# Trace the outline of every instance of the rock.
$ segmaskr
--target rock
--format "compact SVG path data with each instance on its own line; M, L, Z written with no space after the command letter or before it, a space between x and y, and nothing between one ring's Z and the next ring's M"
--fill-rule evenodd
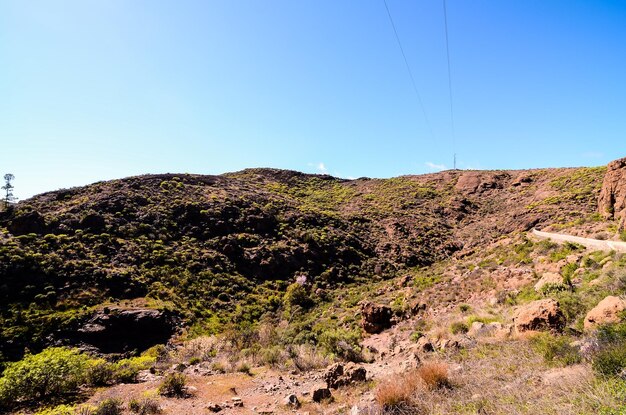
M476 193L480 194L490 189L503 188L504 186L504 181L509 178L509 174L502 174L490 172L468 171L464 171L460 175L454 188L462 194L467 195Z
M311 391L311 395L313 402L319 402L326 401L332 399L332 395L330 389L325 386L327 385L319 385L314 387Z
M298 409L301 405L299 400L295 394L291 394L286 397L285 398L283 402L285 406L288 406L295 409Z
M355 406L352 406L350 411L350 415L359 415L363 414L363 412L357 405L353 405Z
M511 333L512 326L508 325L504 325L498 322L493 322L486 324L479 322L474 322L470 328L467 334L470 337L478 338L479 337L491 337L504 338L508 337Z
M551 299L544 299L532 302L519 308L516 313L514 319L515 327L518 332L533 330L541 330L560 331L565 327L566 320L557 300Z
M619 221L619 226L622 231L626 228L626 158L622 158L611 162L608 165L598 200L598 211L605 219L614 219Z
M426 303L420 302L421 301L417 301L413 303L412 303L410 307L411 314L414 316L418 314L419 312L424 311L425 311L427 307Z
M231 400L234 407L244 407L242 399L239 397L233 397Z
M543 385L552 386L558 385L563 386L573 385L576 383L589 376L589 369L583 365L575 365L562 368L551 369L544 373L541 378Z
M207 409L212 412L215 413L222 411L222 407L218 404L209 402Z
M393 325L392 320L393 314L391 308L383 305L366 302L361 305L362 321L362 326L366 333L374 334L379 333L384 330L391 327Z
M626 302L618 297L614 296L607 296L594 307L586 316L584 322L584 329L588 330L592 329L601 324L614 323L621 321L621 314L626 308Z
M336 363L329 367L323 376L323 378L326 382L328 387L334 389L359 382L362 382L366 380L366 369L353 363L348 363L344 365L343 363Z
M552 272L545 272L540 279L534 286L535 291L540 292L546 287L552 287L567 288L563 282L563 278L560 274Z
M31 233L40 234L45 233L47 229L45 221L42 215L36 211L30 211L16 216L6 225L8 230L14 235L22 235Z
M432 343L427 337L424 336L419 338L416 344L417 347L420 352L428 353L429 352L433 352L435 349Z
M160 310L140 308L127 309L123 308L106 308L95 313L74 332L68 333L63 337L69 338L70 342L90 346L103 353L121 353L136 350L142 351L156 344L166 343L175 332L177 320L174 315Z

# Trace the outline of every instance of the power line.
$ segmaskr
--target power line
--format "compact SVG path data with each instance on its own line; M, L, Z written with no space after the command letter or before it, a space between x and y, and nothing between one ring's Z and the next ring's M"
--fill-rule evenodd
M415 93L421 108L427 125L430 132L431 136L434 136L424 105L420 95L413 75L401 42L393 19L389 8L386 0L383 0L387 13L390 22L394 33L406 67L408 73Z
M444 21L445 31L446 52L447 58L448 80L449 92L450 114L451 123L452 141L452 147L454 155L454 169L456 169L455 134L455 128L453 106L452 86L451 77L451 67L450 62L449 41L448 30L447 13L446 0L443 0Z

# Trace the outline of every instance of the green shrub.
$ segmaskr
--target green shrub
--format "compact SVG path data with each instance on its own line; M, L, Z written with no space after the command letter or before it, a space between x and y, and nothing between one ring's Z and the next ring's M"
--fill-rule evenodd
M347 331L343 329L332 329L324 332L319 336L318 343L328 354L341 358L348 361L358 362L362 360L361 349L359 344L360 336L356 333Z
M93 415L121 415L123 412L122 401L118 399L110 398L99 403L99 404L93 413Z
M244 362L243 362L239 364L236 369L237 372L244 373L250 376L252 376L251 369L250 365L248 363Z
M592 366L595 371L601 375L612 376L620 375L623 370L626 369L626 343L616 343L598 352L594 357L592 362Z
M158 388L158 394L169 397L187 397L186 386L186 378L184 374L180 373L171 373L166 375L161 383Z
M463 313L467 312L471 310L471 306L468 304L463 303L465 304L459 304L459 310Z
M92 362L88 369L87 374L87 381L90 385L97 386L105 386L110 384L114 382L115 378L115 374L114 365L108 362L103 359L99 359Z
M298 283L293 283L287 287L283 300L286 305L288 309L295 306L299 306L303 308L309 308L313 303L305 287Z
M140 401L135 399L134 399L129 402L129 409L130 411L139 415L150 415L157 414L161 413L161 409L157 401L153 399L149 398L145 398Z
M573 364L580 363L582 359L577 348L570 345L570 339L564 336L553 336L547 333L543 333L531 339L531 345L535 351L542 355L546 363L553 365L561 365L565 366Z
M75 406L63 405L59 405L54 407L38 411L35 415L75 415L77 414Z
M0 402L8 406L15 402L36 400L41 401L62 395L73 394L77 392L80 385L86 381L89 364L91 359L76 349L60 348L47 348L39 354L25 356L23 360L9 364L0 380Z
M459 321L452 323L450 327L450 331L454 334L464 334L466 333L470 330L468 326L465 322Z
M152 356L141 356L121 360L113 364L114 380L117 383L133 383L137 381L137 377L140 371L149 369L156 362L156 358Z
M261 354L263 363L271 367L275 367L279 365L282 361L283 357L283 353L280 347L275 346L270 348L264 349Z

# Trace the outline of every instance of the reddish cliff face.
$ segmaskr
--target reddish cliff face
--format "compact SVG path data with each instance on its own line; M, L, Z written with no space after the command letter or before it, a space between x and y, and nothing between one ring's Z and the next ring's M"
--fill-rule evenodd
M606 218L612 218L619 221L621 230L626 229L626 158L622 158L614 161L608 164L608 168L604 179L600 195L598 201L598 208L600 213Z

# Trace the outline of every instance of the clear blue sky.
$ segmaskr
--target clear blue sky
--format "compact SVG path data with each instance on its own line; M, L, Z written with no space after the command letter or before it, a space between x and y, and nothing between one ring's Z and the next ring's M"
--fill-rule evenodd
M452 149L442 0L387 0L429 118L430 129L419 106L385 10L383 0L115 0L99 1L79 0L49 1L0 0L0 173L15 173L16 195L22 199L39 192L142 173L179 172L214 174L251 167L272 167L333 174L344 177L383 177L427 172L452 166L453 151L458 153L458 167L482 169L598 165L626 155L626 1L527 0L447 0L456 142Z

